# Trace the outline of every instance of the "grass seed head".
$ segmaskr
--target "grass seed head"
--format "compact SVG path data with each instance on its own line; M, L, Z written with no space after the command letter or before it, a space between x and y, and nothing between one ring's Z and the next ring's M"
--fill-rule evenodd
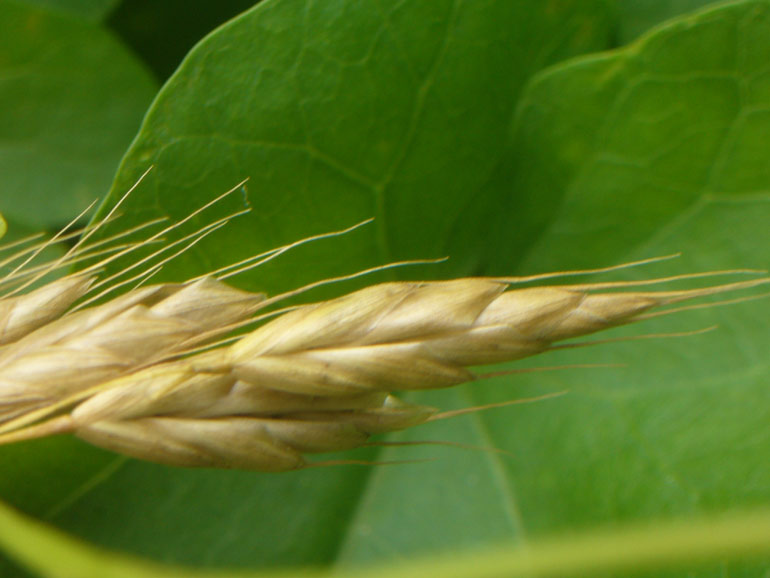
M147 459L176 465L231 467L275 471L306 466L301 454L349 449L364 444L371 435L403 429L427 421L436 410L403 403L389 393L395 390L447 387L477 379L468 366L517 359L546 351L560 341L633 321L655 307L694 296L722 291L716 288L674 292L590 293L591 285L510 289L505 282L480 279L463 279L445 282L385 283L339 298L298 308L257 329L230 346L150 366L101 384L89 397L74 407L63 431L71 431L97 445ZM234 445L231 436L248 431L254 438ZM214 436L204 440L195 439L196 432Z
M467 278L448 281L383 283L331 300L297 307L229 343L218 342L212 350L200 352L201 346L252 320L255 312L279 300L235 289L220 280L289 250L301 241L184 283L139 287L99 304L92 304L117 285L87 299L72 312L68 309L94 287L94 274L71 275L28 292L0 297L0 444L58 433L72 433L93 444L135 457L171 465L281 471L306 467L305 454L349 449L364 444L370 436L410 427L430 420L437 410L405 403L392 395L394 391L451 387L477 379L472 366L517 360L564 346L563 341L666 313L650 311L681 301L770 283L768 278L683 291L638 291L640 286L687 277L642 281L514 288L515 283L534 279ZM162 249L141 260L148 268L132 279L146 280L160 265L151 261ZM182 239L190 246L219 226L218 222ZM122 255L144 245L140 242L116 253ZM80 249L74 254L96 255Z

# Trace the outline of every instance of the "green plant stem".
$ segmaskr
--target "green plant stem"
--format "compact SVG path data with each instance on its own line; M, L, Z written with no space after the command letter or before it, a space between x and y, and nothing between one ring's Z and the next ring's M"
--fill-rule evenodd
M770 557L770 508L714 516L619 527L539 540L524 546L501 546L458 555L425 558L401 564L367 569L320 570L304 569L276 572L210 570L206 571L163 565L103 550L79 541L0 504L0 545L13 560L41 576L62 578L197 577L210 578L288 576L387 578L397 576L404 578L430 576L488 578L500 576L552 577L586 575L605 572L628 572L739 559L743 560Z

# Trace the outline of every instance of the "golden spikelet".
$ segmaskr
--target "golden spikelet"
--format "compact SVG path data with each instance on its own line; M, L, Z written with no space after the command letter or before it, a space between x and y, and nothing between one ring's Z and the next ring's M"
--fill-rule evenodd
M287 296L267 298L228 287L221 279L283 253L293 244L185 283L140 287L109 301L68 313L67 309L94 286L93 275L74 274L30 292L0 300L0 319L7 344L0 348L0 443L70 432L93 444L143 459L177 466L237 468L272 472L308 467L305 454L351 449L366 443L371 435L406 428L429 420L436 410L404 403L391 394L396 391L449 387L477 379L470 367L520 359L561 347L566 340L673 311L653 309L695 298L770 283L768 277L684 291L639 291L638 287L662 282L738 271L688 275L637 282L598 283L514 288L514 284L561 275L554 274L525 278L470 278L447 281L382 283L333 300L296 307L232 341L201 352L199 346L254 318L255 312ZM188 237L192 243L211 230L209 226Z
M93 276L71 275L54 281L24 294L3 298L0 302L0 346L13 342L58 318L66 312L75 302L86 294L94 280Z

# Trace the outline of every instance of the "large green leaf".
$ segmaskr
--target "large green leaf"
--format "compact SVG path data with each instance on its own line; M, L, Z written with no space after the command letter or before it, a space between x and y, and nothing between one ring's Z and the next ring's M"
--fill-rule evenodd
M294 11L303 3L269 2L220 30L196 49L159 97L120 171L113 199L152 161L157 165L127 209L127 224L168 213L178 217L249 174L253 213L186 261L172 264L169 275L184 275L284 241L346 224L374 213L379 219L375 234L328 242L241 282L274 290L394 258L450 253L454 260L440 274L536 270L589 265L684 251L684 259L656 266L649 274L744 266L765 267L770 261L770 175L762 137L769 103L764 66L770 46L770 2L741 2L675 22L621 51L563 64L541 75L524 91L510 135L493 123L514 108L528 58L507 63L519 80L491 73L487 50L515 54L510 38L532 40L535 26L498 13L514 3L457 3L452 35L415 18L388 19L379 27L372 11L335 21L337 3L326 3L324 13ZM161 559L203 565L263 566L387 562L426 553L438 554L499 541L524 543L555 531L748 507L770 502L768 411L768 300L691 313L616 332L620 335L720 326L718 332L685 338L624 343L557 354L535 363L622 362L626 367L577 370L501 378L448 392L420 395L421 401L447 408L566 390L564 397L431 424L396 437L409 440L441 439L504 449L513 455L430 446L386 449L378 459L438 458L436 462L365 469L341 468L276 475L178 470L121 459L64 438L3 448L0 495L25 510L100 544ZM434 81L416 85L407 73L396 82L382 46L406 31L428 36L435 30L446 61L415 51ZM768 569L725 562L693 575L755 576ZM257 29L256 46L230 73L221 60ZM366 180L383 183L378 169L395 167L379 196ZM573 30L564 14L553 21L554 30ZM333 83L345 81L362 98L346 95ZM399 132L399 114L406 109L411 130ZM422 108L398 93L414 89ZM238 108L223 106L239 95L249 96ZM490 30L479 34L486 13ZM295 23L298 13L314 25Z
M239 219L216 237L216 247L190 252L192 264L179 263L174 271L200 269L201 259L220 263L312 234L339 228L375 216L378 220L354 242L310 252L313 268L291 258L283 260L274 274L242 277L241 285L272 290L389 260L453 255L445 274L471 271L478 256L487 251L483 233L485 224L466 217L480 207L492 210L507 193L504 188L479 199L477 191L502 154L509 120L524 82L538 69L563 57L606 46L609 24L605 2L563 2L550 7L537 2L342 2L311 3L300 0L266 1L217 31L194 49L154 102L137 139L124 159L106 206L115 201L152 163L156 167L125 207L136 221L161 213L177 217L248 177L252 215ZM467 240L455 247L457 231Z
M4 30L0 37L0 159L0 196L3 212L9 217L39 227L62 224L103 194L109 185L115 166L139 125L143 113L155 92L153 82L139 63L109 34L94 24L19 4L11 0L1 0L0 19Z

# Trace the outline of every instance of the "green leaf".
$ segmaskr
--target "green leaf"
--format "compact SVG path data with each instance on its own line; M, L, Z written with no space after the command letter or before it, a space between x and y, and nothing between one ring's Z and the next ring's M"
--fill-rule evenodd
M6 31L0 38L0 136L3 142L0 152L0 172L3 176L0 191L3 211L7 216L40 228L65 222L102 195L107 188L121 154L137 129L143 113L155 91L152 81L143 69L109 33L90 23L24 6L9 0L0 1L0 18Z
M523 97L513 136L515 151L530 160L526 170L518 171L511 200L512 207L531 200L534 192L546 191L559 205L551 211L549 228L534 241L523 266L528 270L550 270L565 266L592 266L599 260L617 261L700 202L705 195L762 193L770 189L770 170L762 140L770 126L769 101L765 64L770 48L763 31L770 23L766 1L735 3L680 20L624 50L584 59L551 70L538 78ZM768 264L766 252L754 266L763 267ZM569 95L569 106L565 106L565 94Z
M102 20L119 4L120 0L16 0L20 3L54 12L71 15L92 22L98 22Z
M564 63L541 74L521 93L520 87L534 67L512 44L546 36L524 18L501 18L514 3L457 3L452 35L435 26L445 61L417 42L432 29L425 17L402 17L418 3L402 3L383 27L374 22L377 11L335 19L339 2L302 13L303 2L268 2L216 32L199 46L160 94L122 166L111 202L152 162L157 166L127 205L123 227L164 214L180 217L248 175L253 213L186 259L171 264L167 275L179 278L290 240L345 225L373 214L378 218L375 232L327 241L241 281L271 291L396 258L452 254L442 275L482 271L506 273L593 266L684 250L684 258L627 275L642 276L735 267L766 267L770 261L770 174L764 138L770 94L765 88L770 2L740 2L673 22L623 50ZM18 507L97 544L170 562L263 568L276 566L382 564L426 554L442 557L494 543L537 544L553 533L756 507L770 502L767 299L658 319L608 335L623 336L721 326L706 335L622 343L569 351L514 366L572 363L619 363L623 366L500 377L468 387L416 396L421 401L447 409L569 390L559 398L434 423L394 437L398 440L444 440L502 449L508 453L434 446L389 448L363 457L390 460L437 458L435 462L374 468L334 468L268 476L245 472L183 471L118 458L68 439L40 441L1 449L0 495ZM395 76L381 47L400 32L415 33L412 61L434 71L422 93L421 115L407 124L408 147L398 147L399 115L414 118L413 100L398 95L420 85ZM757 576L768 571L764 560L749 565L714 547L708 568L694 563L683 570L693 576ZM657 560L670 548L684 558L685 547L660 528L652 533ZM370 199L365 179L396 165L383 194ZM602 547L582 544L575 551L598 557L626 551L611 541ZM519 57L490 70L493 52ZM553 20L554 30L576 30L564 14ZM747 540L762 540L763 528L745 525ZM497 123L516 109L511 134ZM479 562L462 568L482 574L490 568ZM491 572L506 575L507 566L495 559ZM567 575L586 575L575 560ZM335 88L344 80L354 94ZM722 530L723 546L735 533ZM605 560L601 569L622 571Z
M216 31L194 49L154 102L138 137L126 156L105 207L127 190L151 164L156 167L129 200L126 209L135 223L160 213L178 218L247 177L252 214L237 220L216 236L215 245L191 251L187 262L179 261L172 273L199 271L201 261L219 264L313 234L330 231L376 216L378 220L352 242L303 253L315 263L311 268L290 257L278 264L275 274L244 276L239 281L243 286L273 291L394 259L453 256L443 275L469 273L486 249L484 224L465 220L479 206L492 211L506 190L479 199L477 192L501 156L516 99L525 81L542 66L570 55L606 46L610 16L604 2L566 2L551 9L538 2L513 3L500 0L485 2L328 2L316 4L299 0L265 2ZM457 245L454 232L462 230L465 241ZM479 231L475 238L466 238L469 229Z
M768 396L768 299L712 310L696 311L618 330L601 338L695 330L719 325L718 329L705 335L614 344L562 352L510 366L514 368L579 364L620 364L624 367L574 369L501 378L446 394L422 394L417 401L451 409L568 391L563 397L413 429L396 438L403 441L443 440L505 450L504 455L423 448L390 448L380 460L438 458L438 463L420 466L418 473L405 468L383 468L374 470L341 552L343 561L359 562L386 557L393 551L404 557L427 551L442 552L448 544L488 543L501 540L507 534L529 542L551 533L653 518L720 511L770 502L770 469L764 460L770 446ZM654 268L656 276L766 261L770 238L766 225L770 216L770 195L709 198L627 258L685 252L684 258Z
M551 226L534 238L520 269L528 272L595 265L684 251L685 258L654 271L664 273L749 266L765 268L770 262L768 153L763 143L770 97L765 89L770 7L767 2L742 2L679 20L627 49L558 66L538 77L523 95L513 137L515 194L503 211L519 215L549 211ZM480 442L511 451L513 459L494 460L491 469L501 488L496 496L512 528L521 528L530 536L605 523L678 513L712 511L770 501L768 414L768 304L766 300L649 324L650 333L720 325L713 334L678 340L633 343L552 356L538 363L623 362L628 368L519 377L476 390L461 403L489 403L510 397L512 389L523 396L569 388L569 396L482 419L475 424ZM359 536L347 549L354 560L390 549L421 548L412 541L393 539L403 510L396 506L400 471L378 470L368 489L376 498L364 499ZM429 519L431 508L420 495L408 505L412 519ZM463 523L442 510L439 525L457 527ZM421 483L434 488L443 477L421 475ZM625 335L643 331L637 326L619 333ZM460 466L458 472L481 471Z

